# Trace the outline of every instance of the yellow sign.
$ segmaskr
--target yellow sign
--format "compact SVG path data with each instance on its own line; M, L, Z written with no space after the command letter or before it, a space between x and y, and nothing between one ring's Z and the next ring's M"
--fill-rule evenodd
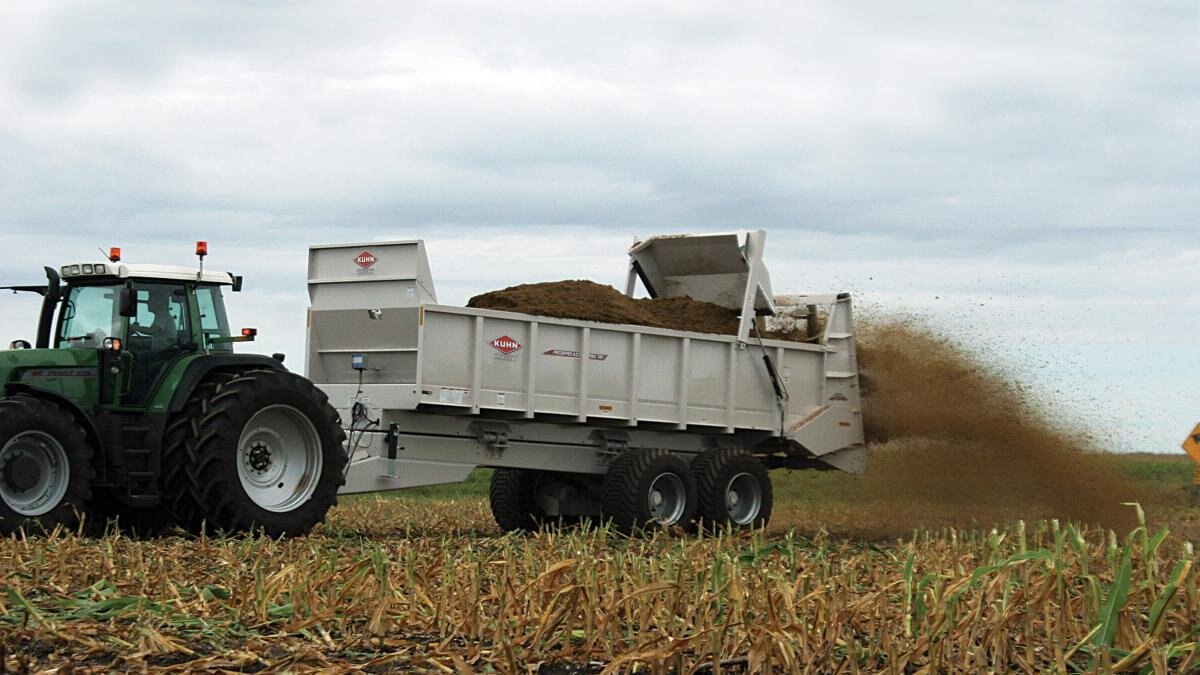
M1200 463L1200 424L1197 424L1182 445L1183 449L1198 463Z

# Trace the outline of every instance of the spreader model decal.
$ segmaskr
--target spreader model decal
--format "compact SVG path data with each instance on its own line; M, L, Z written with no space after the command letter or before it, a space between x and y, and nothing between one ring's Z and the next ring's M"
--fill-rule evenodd
M549 349L543 352L543 355L571 358L580 358L580 352L578 351L555 349ZM607 358L608 354L590 353L588 358L591 360L603 361Z
M22 380L46 378L92 378L96 377L96 370L89 368L64 368L41 368L25 371L22 376Z

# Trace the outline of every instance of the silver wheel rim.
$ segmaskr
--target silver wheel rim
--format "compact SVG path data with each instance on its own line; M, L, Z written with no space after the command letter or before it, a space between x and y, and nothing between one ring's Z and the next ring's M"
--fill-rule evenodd
M268 511L280 513L292 511L306 503L314 493L320 479L323 461L320 439L315 426L307 416L291 406L278 404L265 407L253 415L246 425L239 439L237 455L238 476L245 492L256 505Z
M687 498L685 484L679 476L673 473L664 473L659 475L652 481L647 496L649 511L652 519L668 526L677 523L685 511Z
M749 473L742 472L735 475L727 482L724 492L726 509L730 521L738 525L744 525L752 523L759 515L762 504L762 488L756 477Z
M26 431L18 434L8 441L0 451L0 497L9 508L21 515L29 517L41 516L56 508L65 496L69 482L70 468L68 457L61 443L50 434L40 431Z

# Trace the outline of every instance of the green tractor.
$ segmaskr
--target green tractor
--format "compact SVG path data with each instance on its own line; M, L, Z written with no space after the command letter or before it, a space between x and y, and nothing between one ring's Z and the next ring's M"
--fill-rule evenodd
M120 263L120 249L113 249L107 262L46 268L46 285L6 287L43 295L36 345L17 339L0 358L0 533L80 526L80 519L103 524L115 518L123 528L151 532L176 525L190 531L262 531L271 536L304 534L324 519L342 484L347 460L340 420L324 394L308 380L283 368L283 356L234 354L233 343L254 340L254 328L231 336L222 290L240 291L241 277L202 269L208 245L198 242L199 268Z

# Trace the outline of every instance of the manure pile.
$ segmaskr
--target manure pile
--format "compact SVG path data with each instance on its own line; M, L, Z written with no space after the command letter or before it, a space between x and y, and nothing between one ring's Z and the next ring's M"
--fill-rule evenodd
M711 303L696 301L689 298L635 299L626 296L612 287L585 280L525 284L479 295L469 299L468 307L500 310L552 317L647 326L706 333L735 334L738 326L738 312Z
M999 364L966 349L917 321L904 319L860 320L858 350L864 399L864 423L871 454L868 473L846 483L844 499L858 505L869 505L879 521L866 531L902 532L918 527L990 524L1010 519L1060 517L1123 529L1133 524L1133 511L1120 503L1138 498L1129 483L1096 460L1087 440L1074 435L1033 404L1015 376L1006 375ZM724 334L736 333L738 312L688 298L630 299L612 287L582 279L521 285L472 297L467 306L546 316ZM788 334L763 335L788 340Z

